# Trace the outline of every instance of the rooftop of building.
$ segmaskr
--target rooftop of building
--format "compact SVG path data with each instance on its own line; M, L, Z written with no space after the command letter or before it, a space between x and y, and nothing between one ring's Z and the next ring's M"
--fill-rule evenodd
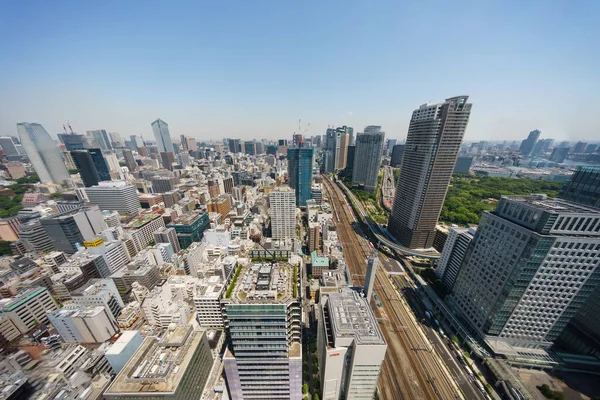
M69 304L58 310L54 311L50 314L56 317L60 317L64 318L69 317L77 317L81 318L88 317L93 317L101 313L105 310L104 306L89 306Z
M526 204L545 212L556 214L560 213L583 214L593 214L597 215L600 214L600 210L590 207L558 198L550 198L543 194L537 194L539 195L519 196L502 196L502 198L511 201Z
M239 304L254 303L278 303L283 304L298 296L299 291L293 289L294 284L297 283L298 277L294 276L294 272L298 274L297 268L287 263L280 262L275 264L263 263L251 263L243 267L237 279L230 283L234 286L229 300L233 303Z
M224 288L224 284L223 279L219 276L214 275L207 278L195 286L194 298L205 299L219 299L223 292Z
M189 225L193 223L199 218L206 213L202 211L194 211L194 212L183 214L179 216L172 220L172 222L168 224L168 226L181 225Z
M134 394L141 397L148 395L172 394L176 391L197 348L200 344L205 333L204 331L193 331L191 326L171 326L160 340L153 337L146 338L142 344L127 363L106 391L106 395L118 396L120 394Z
M126 228L133 229L138 229L142 227L148 223L162 216L158 214L141 214L141 215L134 219L129 222L126 226Z
M328 267L329 265L329 258L325 256L319 256L316 250L311 253L311 260L313 267L318 266Z
M47 291L47 289L43 287L33 287L20 292L16 296L9 298L0 299L0 310L5 312L9 312L13 310L19 306L34 298L45 291Z
M114 180L110 181L103 181L99 182L99 184L90 188L86 188L86 190L91 189L100 189L110 187L119 188L123 188L128 186L132 186L125 181L119 181Z
M359 344L386 344L385 340L379 328L373 313L366 299L361 296L356 292L351 290L345 290L339 293L333 293L328 296L328 301L326 306L329 312L329 324L328 331L331 331L333 338L352 337Z
M114 272L109 278L121 278L125 276L135 277L138 276L145 276L148 272L157 267L154 265L150 265L135 263L131 263Z

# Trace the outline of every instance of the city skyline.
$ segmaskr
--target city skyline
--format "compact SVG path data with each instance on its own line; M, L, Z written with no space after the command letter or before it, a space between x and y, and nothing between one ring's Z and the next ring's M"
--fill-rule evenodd
M103 5L47 5L39 2L35 8L14 4L2 7L6 23L2 25L4 56L13 62L0 65L0 78L5 94L0 103L0 135L14 135L16 122L35 121L46 127L53 137L68 120L78 133L99 127L124 135L141 134L150 139L152 132L148 124L159 116L168 122L174 135L186 134L201 139L212 137L278 138L298 131L298 118L302 118L302 131L311 122L307 135L322 134L328 125L362 127L372 124L382 125L390 138L404 139L413 105L452 95L469 94L477 109L465 140L480 140L499 137L517 141L536 127L557 140L600 140L600 134L593 125L598 81L594 79L598 56L588 50L598 30L590 16L598 3L579 3L566 10L560 2L519 4L519 14L510 3L480 4L470 8L437 4L438 17L431 19L430 6L408 5L329 4L298 9L281 4L236 5L227 8L217 5L199 6L208 23L195 25L194 4L185 12L170 4L139 8L132 4L122 6L119 19L112 18L114 10ZM460 39L438 51L430 51L417 43L433 43L460 25ZM26 7L31 29L16 36L18 16L24 13ZM342 69L327 59L378 60L372 63L347 61ZM63 22L46 29L50 17ZM148 22L161 17L160 30ZM337 101L331 103L329 93L335 93ZM228 24L219 22L227 15Z

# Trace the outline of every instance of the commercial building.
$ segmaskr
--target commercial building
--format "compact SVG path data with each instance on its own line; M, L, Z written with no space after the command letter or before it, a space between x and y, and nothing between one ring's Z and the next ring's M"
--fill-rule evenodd
M212 200L207 203L207 210L210 212L218 213L224 218L228 215L231 210L230 196L226 195L222 195L212 199Z
M190 246L194 242L198 242L202 240L204 231L210 228L210 223L207 212L196 211L184 214L176 218L170 223L168 225L169 228L174 228L177 234L180 248L185 249Z
M155 176L151 178L152 186L154 193L161 193L173 191L176 187L179 182L178 178L166 176Z
M474 238L468 249L454 286L453 292L447 299L460 313L469 326L493 347L495 339L516 347L546 347L555 340L598 284L600 253L600 210L558 199L549 199L544 195L502 197L495 211L484 213Z
M158 119L151 123L156 143L158 147L159 152L169 152L173 153L174 149L169 131L168 124L160 119Z
M296 237L296 200L294 191L287 187L281 187L269 193L269 201L270 205L269 210L269 214L271 222L271 235L273 239L284 239L288 238L292 239Z
M317 348L322 397L325 400L352 399L370 399L374 398L383 361L384 361L387 345L368 302L356 292L347 289L339 293L333 293L321 296L321 300L318 308L319 313L317 333Z
M329 262L329 258L325 256L319 256L316 250L311 253L311 273L314 278L321 278L324 271L329 270L330 263Z
M0 310L3 315L7 317L21 334L25 334L35 328L40 324L48 323L47 313L58 309L57 305L46 288L42 287L34 287L23 291L11 298L4 299L0 299Z
M571 148L565 147L557 147L553 149L553 150L550 157L550 161L558 163L563 163L566 159L569 153L570 149Z
M120 292L125 293L130 291L134 282L136 282L140 285L143 286L149 290L152 290L160 281L160 273L156 265L143 265L131 263L109 276L114 281L116 286Z
M138 166L133 155L132 151L128 149L123 149L123 156L125 163L126 167L128 168L130 172L136 170Z
M213 275L203 280L195 286L193 299L196 310L196 317L198 324L202 327L214 327L218 328L224 326L223 319L223 314L221 302L227 287L222 277L217 275Z
M6 162L4 164L10 175L12 179L17 179L26 176L26 172L24 163L19 162Z
M7 156L20 156L20 153L18 151L14 141L12 137L7 136L4 136L0 137L0 146Z
M106 358L115 373L119 374L126 364L141 345L143 341L143 339L139 332L134 330L122 331L121 335L110 347L105 353Z
M322 204L323 194L323 188L322 184L318 183L316 183L311 186L311 199L314 200L317 205L321 205Z
M51 323L65 342L70 343L103 343L111 338L118 331L118 327L115 318L102 306L67 305L62 308L48 314L48 318Z
M96 206L83 206L78 208L61 213L50 215L39 220L41 224L54 244L55 250L71 254L77 252L78 248L83 246L85 241L94 241L107 227L99 208Z
M443 282L448 290L451 291L459 272L460 268L465 256L470 242L472 241L477 228L464 228L452 227L449 232L441 253L440 260L435 271L438 276Z
M473 159L473 157L461 156L460 155L457 159L453 172L453 173L458 174L469 174Z
M86 194L91 204L99 206L101 210L117 211L122 215L138 215L141 206L137 195L137 191L135 187L126 183L125 181L112 181L108 182L99 182L98 186L93 186L85 189Z
M84 150L75 150L70 152L72 158L83 182L86 187L98 185L100 179L90 154L88 150L82 149Z
M123 301L113 280L109 279L90 279L86 285L76 290L71 292L71 300L74 305L95 306L102 305L113 317L115 321L120 314L124 306Z
M467 103L468 96L451 97L441 104L424 104L414 111L409 126L408 135L399 178L397 183L393 207L388 224L388 230L400 243L411 248L430 248L434 240L435 230L465 131L469 120L472 104Z
M374 192L377 186L378 175L379 175L385 135L380 126L367 126L364 133L358 133L356 140L356 147L354 159L354 164L352 178L352 183L363 186L365 191Z
M523 140L520 147L519 152L524 156L528 156L533 150L538 140L541 133L542 132L536 129L530 132L527 139Z
M89 130L86 132L88 136L91 136L95 138L99 145L102 150L111 150L112 148L112 142L110 138L108 133L103 129L99 129L101 130Z
M287 151L289 184L295 191L296 201L296 205L300 207L306 206L306 201L312 198L311 188L313 179L313 168L314 148L292 147Z
M146 248L154 239L153 233L166 226L165 225L164 220L160 214L143 214L125 226L127 232L131 237L135 245L136 251L138 252Z
M563 187L559 196L563 199L590 206L597 208L600 208L600 167L588 166L579 166L576 171L569 180Z
M59 150L56 144L45 129L40 124L34 123L17 123L17 129L21 143L41 182L45 184L52 183L60 185L66 185L70 180L70 176L64 164Z
M404 154L405 146L406 145L394 145L392 149L390 164L391 167L397 168L401 166Z
M309 222L308 237L308 244L309 252L312 252L316 250L321 250L321 225L316 222Z
M161 227L153 233L155 243L170 243L172 247L174 252L179 252L180 250L179 242L177 237L177 233L174 228L170 227L169 228L165 227Z
M273 266L269 264L252 264L242 269L229 298L224 300L225 324L229 333L231 347L226 350L223 359L228 388L232 400L249 399L300 399L302 380L301 325L301 308L299 295L301 288L296 287L298 280L296 267L282 263Z
M146 337L141 345L122 369L103 395L105 399L126 400L137 400L141 398L154 399L189 400L202 398L205 386L213 365L213 358L207 336L205 331L194 331L191 326L175 326L168 329L160 339L153 337Z

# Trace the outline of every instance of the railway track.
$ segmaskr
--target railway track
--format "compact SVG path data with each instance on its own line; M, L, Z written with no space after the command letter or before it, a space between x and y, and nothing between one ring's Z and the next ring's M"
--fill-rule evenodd
M379 268L376 275L375 290L381 301L381 308L372 303L374 313L380 324L381 329L388 344L388 348L380 376L380 397L384 399L462 399L463 397L456 383L452 381L436 353L427 339L419 329L418 325L407 305L393 286L384 270ZM360 285L364 280L366 265L366 259L373 251L372 244L352 229L357 229L357 220L346 199L337 186L328 179L324 179L325 186L337 220L339 238L342 243L351 278L355 285Z

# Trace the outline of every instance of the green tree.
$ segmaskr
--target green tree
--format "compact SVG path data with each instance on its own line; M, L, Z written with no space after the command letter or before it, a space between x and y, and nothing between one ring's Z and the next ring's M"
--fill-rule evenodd
M313 395L312 399L315 400L320 400L320 398L317 392L316 391Z
M302 392L303 394L307 394L308 392L308 384L306 383L304 383L302 387Z
M11 242L9 241L0 240L0 256L11 255L12 253L10 247Z

